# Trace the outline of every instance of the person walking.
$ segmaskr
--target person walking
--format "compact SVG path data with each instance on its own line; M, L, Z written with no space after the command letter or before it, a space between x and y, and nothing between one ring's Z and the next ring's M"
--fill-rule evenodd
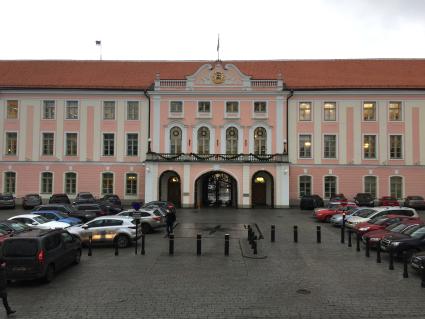
M16 312L17 311L12 310L8 303L7 296L7 287L6 268L6 264L4 260L0 260L0 297L2 298L3 304L7 313L8 316Z
M172 232L173 234L173 227L174 223L176 220L176 216L174 212L170 210L169 210L166 215L166 220L167 236L169 236Z

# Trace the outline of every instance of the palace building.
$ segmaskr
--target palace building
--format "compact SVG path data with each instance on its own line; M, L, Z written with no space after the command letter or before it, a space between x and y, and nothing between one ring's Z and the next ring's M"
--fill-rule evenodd
M425 59L375 59L369 60L196 61L0 61L0 159L0 191L21 197L29 193L38 193L47 199L54 193L67 193L71 198L81 191L88 191L99 197L113 192L125 200L169 200L182 207L285 207L296 204L303 194L317 194L328 199L333 193L344 193L349 199L359 192L370 192L377 197L393 195L400 199L408 195L425 195Z

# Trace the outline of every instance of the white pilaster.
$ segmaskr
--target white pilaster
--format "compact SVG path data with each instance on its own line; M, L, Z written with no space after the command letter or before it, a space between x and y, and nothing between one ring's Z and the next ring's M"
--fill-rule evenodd
M26 153L26 149L27 127L27 105L29 101L26 101L22 100L19 106L19 131L17 135L18 135L18 158L21 162L25 160Z
M189 207L191 206L191 202L190 193L191 195L190 188L190 181L191 183L190 176L190 165L186 164L184 165L183 166L183 202L182 200L183 207ZM196 198L193 198L193 204L196 200Z
M347 128L346 109L347 105L340 103L339 110L339 124L338 145L338 155L339 163L342 164L346 164L347 162L347 145L346 141L347 137Z
M275 143L276 147L276 153L283 153L283 141L286 137L285 136L283 120L284 122L284 111L283 100L283 96L277 96L276 99L276 135L275 133L276 139Z
M419 127L420 132L419 137L419 141L418 141L420 149L420 163L421 165L425 165L425 125L422 124L425 123L425 106L422 106L420 109L420 118L419 123L421 123L421 125Z
M151 201L158 200L158 166L157 164L148 162L149 163L146 163L145 186L145 202L149 202Z
M60 100L57 102L56 109L56 124L55 145L55 155L59 160L63 160L64 150L64 100Z
M387 129L387 103L384 101L378 101L378 108L379 112L378 116L379 124L379 134L377 143L379 148L378 157L380 163L387 162L388 158L388 144L389 139Z
M2 160L5 152L4 141L5 132L4 131L4 124L5 118L6 100L2 99L0 99L0 143L0 160ZM1 180L0 182L1 184Z
M160 143L160 121L161 117L160 100L160 96L154 96L153 99L153 134L151 135L152 141L152 151L155 152L160 152L160 147L159 149Z
M412 106L411 104L406 102L405 106L405 110L404 114L405 118L405 131L404 135L402 149L403 147L403 156L405 160L405 164L408 165L412 165L413 163L413 136L412 121L413 123L412 114Z
M323 102L321 101L314 101L313 106L314 113L313 117L314 119L314 123L313 146L313 151L312 155L314 159L314 163L317 164L321 164L322 152L322 136L321 132L322 120L322 116Z
M32 145L32 160L34 161L38 161L41 153L41 149L40 145L41 139L40 125L41 117L42 102L40 103L34 104L33 111L33 120L32 118L33 124ZM54 145L56 145L56 140L54 140Z
M289 207L289 165L279 165L276 167L275 196L275 207L278 208L285 208Z
M86 100L81 100L80 108L79 113L80 111L80 122L79 143L79 150L78 150L80 157L80 161L85 161L87 158L87 113L88 101Z
M289 122L288 120L289 126L289 136L287 137L288 141L288 151L289 161L292 163L297 163L297 147L298 143L297 126L298 121L297 116L297 103L299 102L291 102L291 100L289 101L290 105L287 105L287 106L289 110Z
M96 100L93 104L94 109L93 138L93 161L98 161L100 160L101 148L103 143L100 128L100 124L102 120L101 115L102 114L101 109L101 102Z
M361 119L362 111L361 107L360 102L356 101L353 106L353 131L354 139L353 148L354 146L353 152L353 156L354 164L360 164L362 159L362 150L363 152L362 143L362 133L364 133L361 129Z
M250 166L248 165L244 165L243 168L243 173L242 192L242 208L249 208L251 204L250 179Z
M127 144L126 137L124 131L125 112L126 104L125 106L125 101L119 100L117 102L117 120L116 118L117 124L116 144L117 146L117 161L121 163L124 159L124 155L126 151L126 142Z

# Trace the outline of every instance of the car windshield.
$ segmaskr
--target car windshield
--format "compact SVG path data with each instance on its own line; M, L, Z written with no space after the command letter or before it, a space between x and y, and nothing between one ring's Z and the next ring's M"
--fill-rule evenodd
M35 240L31 239L15 239L17 238L10 240L6 240L3 244L3 252L4 256L9 257L31 257L36 255L38 248L37 242Z
M12 200L13 198L13 196L11 195L3 195L1 196L3 200Z
M414 238L419 238L424 236L425 234L425 226L422 226L411 233L410 236Z
M94 197L90 194L80 194L79 198L86 199L91 199Z
M37 200L40 198L36 195L29 195L25 198L32 200Z
M50 221L46 218L42 216L37 216L33 217L33 220L37 221L38 223L43 224L48 222Z
M370 216L374 213L376 212L373 210L363 210L357 214L356 215L356 216L364 218L366 218Z
M389 218L385 218L379 217L378 218L374 218L369 222L376 225L381 225L389 221Z
M424 198L420 196L412 196L411 195L410 200L423 200Z

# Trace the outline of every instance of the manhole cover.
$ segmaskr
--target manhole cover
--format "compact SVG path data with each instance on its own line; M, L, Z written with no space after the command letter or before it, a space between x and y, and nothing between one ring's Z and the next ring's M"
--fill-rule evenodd
M296 291L299 295L300 294L306 295L311 293L311 291L306 289L300 289Z

